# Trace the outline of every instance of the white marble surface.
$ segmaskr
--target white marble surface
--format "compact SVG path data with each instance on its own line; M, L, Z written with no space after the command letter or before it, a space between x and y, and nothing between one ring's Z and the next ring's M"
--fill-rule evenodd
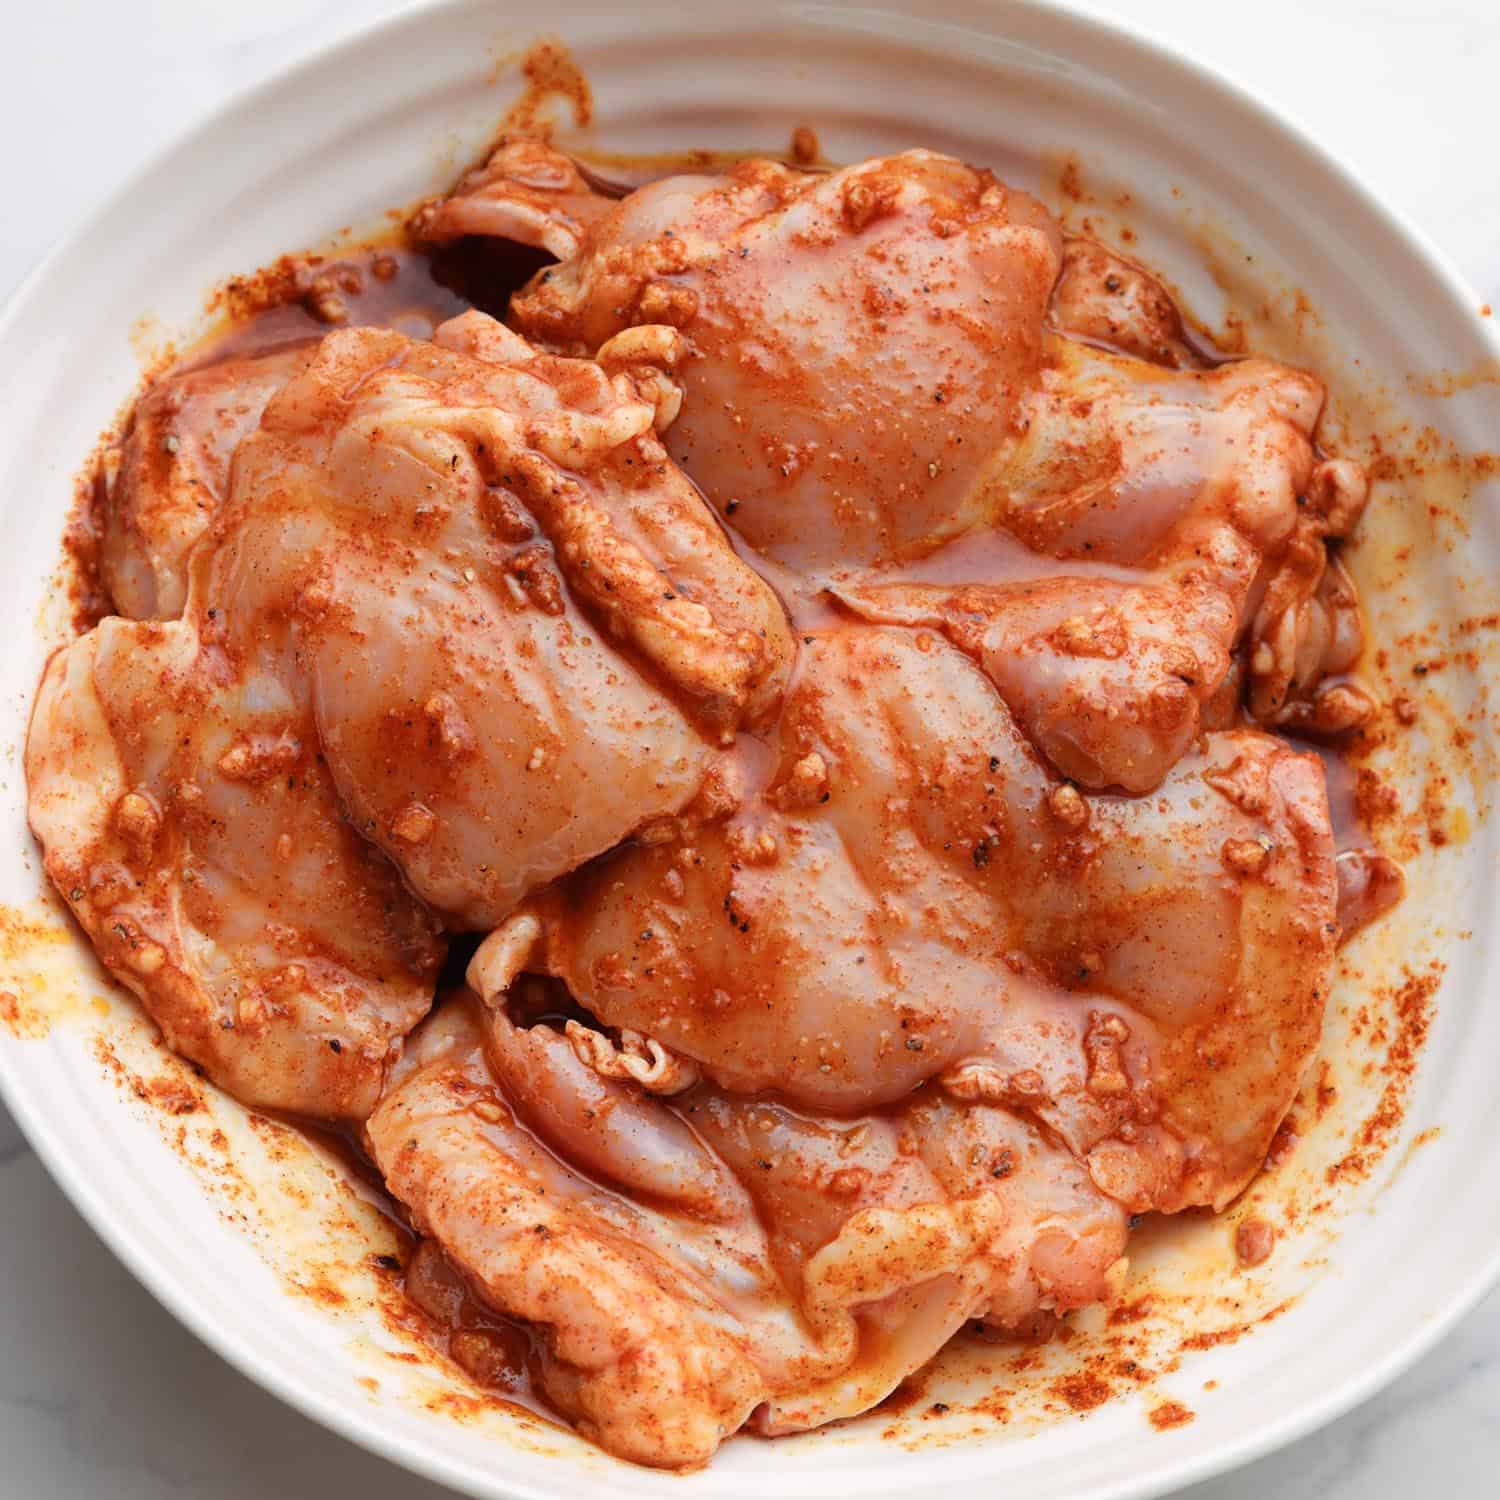
M0 1493L21 1500L149 1500L182 1494L205 1500L314 1500L338 1492L378 1500L426 1500L444 1493L358 1451L266 1396L191 1338L130 1278L66 1203L0 1107L0 1430ZM1483 298L1500 303L1500 157L1495 150L1495 80L1500 77L1500 5L1494 0L1263 0L1242 9L1187 0L1123 0L1118 9L1236 76L1297 117L1405 211L1454 258ZM51 0L24 5L12 0L0 52L0 121L7 208L0 216L0 296L7 292L59 234L124 173L230 89L394 6L387 0ZM1193 1499L1384 1500L1413 1495L1492 1496L1500 1482L1500 1292L1427 1359L1375 1400L1318 1434L1237 1473L1190 1490Z

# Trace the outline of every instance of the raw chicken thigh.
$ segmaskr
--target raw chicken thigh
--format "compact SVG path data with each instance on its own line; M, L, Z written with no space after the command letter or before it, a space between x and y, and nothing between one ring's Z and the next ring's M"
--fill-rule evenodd
M393 1190L487 1298L534 1324L541 1334L540 1381L553 1400L604 1447L642 1462L673 1465L701 1462L747 1419L767 1433L795 1431L865 1410L931 1357L968 1317L1015 1327L1042 1305L1063 1311L1106 1296L1125 1237L1125 1215L1056 1147L1014 1116L982 1105L960 1110L935 1095L919 1095L897 1115L825 1122L700 1085L667 1101L595 1071L564 1034L543 1023L525 1029L461 996L445 1002L419 1032L367 1130L373 1156Z
M696 804L648 844L596 863L525 915L539 961L602 1023L649 1038L738 1094L770 1090L802 1107L844 1114L894 1102L930 1078L962 1097L1002 1101L1049 1124L1133 1210L1228 1202L1258 1166L1316 1044L1337 924L1334 853L1319 763L1254 730L1210 735L1149 798L1086 798L1040 763L983 676L941 637L856 627L811 636L773 744L750 747L718 764Z
M328 335L312 365L269 406L260 430L240 446L218 592L229 622L303 670L331 776L355 826L394 859L415 892L459 927L492 927L527 893L687 802L697 790L711 745L773 702L791 650L777 599L732 552L704 506L663 453L653 427L674 390L641 348L616 375L594 364L542 355L477 312L440 328L437 346L366 328Z
M1335 460L1314 461L1310 435L1323 397L1313 381L1297 372L1251 360L1210 373L1168 373L1059 341L1053 345L1028 434L990 472L996 519L1037 553L1057 558L1054 576L1024 583L933 586L840 580L832 593L862 619L939 627L983 666L1032 740L1062 773L1085 786L1143 793L1158 785L1219 707L1238 641L1245 639L1250 711L1262 722L1334 733L1364 721L1373 707L1362 691L1342 681L1364 645L1356 593L1341 565L1326 556L1326 539L1346 537L1366 502L1366 485L1356 466Z
M651 434L669 387L645 362L611 378L595 365L542 357L478 313L445 326L443 348L368 329L328 336L236 450L232 492L198 553L185 619L165 625L109 620L52 661L26 748L32 819L53 875L107 963L141 994L171 1042L247 1101L326 1117L367 1114L400 1039L426 1010L441 952L434 909L451 925L494 925L524 895L694 795L711 748L741 715L763 712L790 649L779 604L734 554ZM572 575L597 619L584 615L564 579Z
M1041 204L950 158L917 150L817 176L757 160L724 176L672 178L642 188L587 225L570 260L536 278L511 304L516 326L549 346L587 355L635 323L668 321L685 334L684 411L666 440L673 455L754 547L779 561L803 568L922 551L980 519L976 480L994 446L1020 433L1022 403L1038 378L1043 313L1059 267L1060 237ZM570 188L560 212L576 219L575 193ZM492 178L484 201L494 203L501 184Z
M406 891L392 866L347 825L321 758L311 717L294 687L253 654L242 657L198 614L161 625L110 619L52 658L35 707L26 753L31 823L46 852L46 868L111 972L140 996L169 1043L246 1103L321 1117L362 1118L371 1109L402 1038L427 1010L444 948L434 921Z
M1260 359L1212 362L1151 273L1091 240L1067 239L1039 202L956 160L920 149L827 172L756 160L611 196L545 142L512 139L412 222L428 244L509 240L558 258L510 298L507 323L473 310L422 339L367 326L169 376L142 398L99 502L102 574L120 612L51 660L25 750L31 820L54 880L108 967L140 996L171 1044L247 1103L362 1124L367 1150L456 1293L529 1326L537 1389L609 1452L649 1465L695 1466L744 1425L771 1436L850 1417L876 1404L970 1321L1028 1335L1121 1291L1132 1215L1226 1205L1257 1172L1317 1046L1337 941L1400 895L1400 872L1375 850L1336 851L1321 761L1269 731L1338 736L1375 707L1351 677L1365 642L1356 590L1338 555L1368 498L1363 471L1315 446L1324 389L1310 374ZM435 999L449 932L482 933L462 987Z
M1367 502L1368 484L1359 466L1344 460L1315 460L1311 438L1325 395L1312 376L1264 361L1244 360L1205 372L1167 371L1063 341L1054 341L1024 439L999 458L986 481L997 522L1037 552L1078 563L1145 569L1187 590L1215 589L1231 607L1237 630L1249 629L1250 708L1264 722L1285 722L1291 689L1309 700L1300 715L1329 730L1346 729L1365 717L1373 706L1322 680L1351 666L1364 642L1352 582L1327 555L1326 542L1348 536Z

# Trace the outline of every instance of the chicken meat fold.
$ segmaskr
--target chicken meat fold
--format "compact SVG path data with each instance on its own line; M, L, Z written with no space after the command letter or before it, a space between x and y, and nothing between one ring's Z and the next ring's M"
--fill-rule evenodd
M897 1114L827 1123L698 1084L669 1102L594 1069L588 1051L546 1023L523 1028L506 1013L504 994L482 1011L469 996L447 1000L416 1035L366 1133L373 1156L420 1230L436 1239L484 1300L540 1333L540 1386L587 1434L618 1455L661 1466L697 1465L746 1420L768 1433L800 1430L869 1408L924 1362L971 1316L1018 1322L1106 1298L1117 1281L1126 1216L1043 1134L997 1107L956 1105L928 1091Z
M31 824L45 851L45 866L111 973L141 997L169 1044L245 1103L313 1116L363 1118L373 1106L399 1042L427 1010L444 948L433 924L387 861L346 825L320 754L310 715L294 689L252 656L240 657L194 617L167 623L109 620L53 657L42 683L25 751Z
M973 473L987 451L1017 427L1019 405L1038 377L1043 313L1059 265L1060 235L1039 203L946 156L913 151L828 174L810 174L767 161L745 162L723 175L666 178L582 218L570 162L556 154L558 246L576 246L558 267L543 272L511 302L515 326L551 348L588 355L636 323L669 322L684 334L684 411L666 438L670 451L754 548L797 567L899 554L929 546L975 522ZM441 210L445 234L460 225L484 229L507 199L528 225L545 209L534 164L511 180L506 147L477 182ZM534 227L525 242L549 244Z
M133 619L176 618L183 612L187 592L187 559L192 548L207 531L228 490L230 463L239 441L257 426L267 401L312 358L312 345L302 344L243 358L234 358L157 380L137 403L123 445L111 454L98 510L100 572L117 614Z
M775 704L792 650L777 598L732 552L712 515L664 453L654 429L676 397L664 371L677 336L669 329L635 329L599 365L538 354L504 327L475 312L442 326L435 345L365 328L327 335L312 363L268 405L260 427L241 443L211 591L231 634L300 670L309 686L323 756L354 825L392 858L417 894L457 926L492 927L525 895L693 797L712 746Z
M1039 762L983 675L936 633L854 627L808 634L775 739L743 742L713 769L698 800L651 841L595 863L488 941L508 948L507 965L536 964L557 975L603 1025L650 1039L734 1092L774 1091L798 1106L846 1114L893 1102L934 1078L956 1097L1012 1104L1057 1131L1106 1189L1134 1210L1226 1202L1257 1168L1317 1042L1337 931L1334 853L1320 763L1255 730L1210 734L1148 798L1086 797Z
M595 191L572 160L534 139L505 140L482 166L464 175L449 195L424 205L412 225L420 238L438 246L466 236L504 239L543 250L562 261L577 253L587 228L611 209L614 200Z
M1370 715L1369 697L1338 679L1359 636L1359 614L1347 576L1329 577L1325 540L1346 536L1366 498L1363 473L1349 461L1315 461L1312 438L1325 393L1313 376L1260 359L1202 369L1163 286L1140 268L1087 240L1068 241L1036 201L948 158L915 151L821 175L753 161L722 177L672 177L582 211L584 181L567 158L534 143L503 148L439 210L444 234L501 232L564 255L512 299L512 321L546 346L588 354L634 323L666 319L682 332L685 409L666 439L673 454L750 544L778 563L827 574L917 557L977 527L1004 526L1041 557L1171 572L1165 583L1222 589L1240 629L1251 628L1252 709L1263 722L1337 733ZM543 233L551 191L561 232ZM509 197L522 228L502 227Z
M1238 623L1232 603L1212 582L1193 576L1175 584L1136 585L1097 577L1064 577L1007 585L943 587L900 583L836 589L835 597L856 616L869 622L938 628L982 667L1029 740L1063 776L1087 788L1119 788L1138 795L1158 786L1198 736L1227 681Z
M1060 276L1054 288L1048 315L1049 326L1069 337L1169 368L1195 368L1204 362L1188 338L1180 313L1168 289L1146 269L1091 238L1072 236L1065 239Z

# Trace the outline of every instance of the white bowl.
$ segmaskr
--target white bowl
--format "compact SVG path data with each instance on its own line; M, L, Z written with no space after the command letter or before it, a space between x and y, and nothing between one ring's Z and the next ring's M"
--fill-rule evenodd
M1494 672L1494 578L1500 571L1495 488L1484 465L1464 462L1500 424L1493 377L1500 346L1472 296L1429 246L1286 124L1207 70L1110 26L1037 3L597 5L559 4L547 18L572 46L597 92L596 142L617 150L715 145L780 149L794 124L811 123L835 160L918 143L950 149L1034 186L1108 238L1129 226L1134 251L1169 275L1209 325L1239 317L1254 346L1313 364L1335 387L1328 432L1343 449L1369 452L1373 432L1399 460L1375 500L1355 562L1386 658L1375 683L1418 704L1419 727L1375 755L1409 810L1428 801L1409 868L1413 890L1396 917L1349 949L1331 1011L1325 1052L1340 1096L1286 1166L1251 1192L1256 1211L1284 1225L1276 1256L1254 1275L1235 1271L1226 1222L1197 1217L1150 1231L1137 1259L1155 1311L1121 1330L1086 1317L1074 1343L986 1374L977 1356L948 1362L919 1407L793 1440L731 1442L707 1471L673 1479L614 1462L565 1433L468 1394L461 1376L416 1353L388 1278L369 1265L390 1235L331 1159L199 1085L158 1046L138 1010L112 990L44 887L25 823L19 749L39 669L66 616L51 586L74 473L137 379L143 341L197 324L210 285L441 187L488 136L513 86L499 61L533 32L525 7L459 0L379 25L235 100L123 189L31 277L0 324L0 597L9 601L10 646L0 661L0 811L18 857L0 870L0 989L14 997L0 1041L0 1085L24 1130L79 1210L160 1300L236 1366L311 1416L391 1459L478 1496L877 1497L984 1482L1033 1499L1149 1495L1241 1462L1330 1419L1392 1378L1469 1309L1500 1271L1500 1108L1491 1062L1500 1052L1494 957L1496 832L1487 810L1495 740L1484 691ZM1386 1090L1395 980L1446 965L1416 1083L1367 1170L1327 1179ZM1088 1388L1056 1383L1084 1358L1109 1376L1127 1354L1155 1378L1083 1417L1045 1407L1089 1404ZM1059 195L1064 152L1077 151L1093 201ZM964 1408L963 1397L999 1385L1009 1420ZM1160 1432L1145 1417L1170 1398L1197 1418ZM1411 676L1417 658L1444 660L1443 670ZM1459 751L1447 715L1474 737Z

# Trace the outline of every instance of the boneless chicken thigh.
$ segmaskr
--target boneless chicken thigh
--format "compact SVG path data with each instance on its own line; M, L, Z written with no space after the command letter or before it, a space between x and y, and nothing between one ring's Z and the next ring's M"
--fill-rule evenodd
M110 620L52 657L37 700L26 751L31 823L45 850L46 869L111 972L140 996L169 1043L246 1103L321 1117L362 1118L373 1105L400 1040L427 1009L444 947L430 915L405 891L394 868L346 824L319 753L315 729L300 691L252 653L241 655L198 616L167 623Z
M436 346L366 329L329 335L311 366L268 407L260 429L240 446L216 585L231 630L243 629L303 672L329 770L355 826L393 859L417 894L459 926L492 927L528 892L612 846L652 817L676 810L696 792L711 745L772 702L790 650L782 610L766 586L734 556L699 499L665 456L653 429L668 388L658 367L611 375L595 364L544 356L478 313L441 328Z
M602 1023L654 1039L736 1093L772 1090L803 1107L847 1113L893 1102L931 1078L960 1096L1007 1103L1052 1126L1133 1209L1226 1203L1257 1168L1316 1044L1337 924L1334 851L1319 763L1254 730L1210 735L1149 798L1086 797L1040 762L979 670L938 635L857 626L808 636L775 742L724 758L685 814L642 846L597 862L524 916L543 962Z
M555 1402L607 1448L644 1462L676 1466L700 1462L747 1419L768 1433L800 1430L864 1410L930 1358L968 1317L1017 1327L1040 1308L1063 1311L1106 1296L1125 1237L1125 1212L1095 1188L1069 1157L1011 1114L983 1106L961 1109L924 1093L897 1115L819 1122L787 1109L699 1085L667 1101L595 1072L564 1035L545 1024L524 1028L459 996L444 1003L418 1034L367 1130L374 1158L420 1228L438 1239L481 1293L540 1330L540 1381Z
M1210 373L1157 370L1074 344L1053 341L1027 436L998 459L986 479L998 523L1053 563L1051 575L1026 582L937 586L844 579L830 586L844 606L867 620L937 626L982 665L1031 739L1059 771L1084 786L1144 793L1158 785L1219 707L1238 643L1244 639L1250 710L1260 721L1339 731L1363 720L1372 706L1362 692L1337 679L1357 658L1364 641L1354 586L1325 543L1348 534L1366 501L1365 480L1354 465L1314 458L1310 436L1322 401L1321 389L1302 373L1251 360Z
M976 520L974 478L995 443L1018 430L1021 403L1037 379L1044 308L1059 265L1060 237L1040 203L949 157L914 151L821 175L754 160L723 176L670 178L647 186L590 220L564 264L540 274L511 304L516 326L549 346L587 355L634 323L669 321L685 334L684 411L665 440L671 452L754 547L780 561L802 567L920 551ZM502 151L482 192L490 205L502 196L509 169ZM557 212L576 222L576 187L568 187ZM515 192L537 213L535 188L519 182Z
M329 337L237 448L231 493L197 554L184 620L164 624L108 620L52 661L26 747L32 818L53 876L109 965L142 995L171 1041L245 1099L322 1116L360 1115L370 1108L395 1045L426 1008L440 954L432 908L454 925L494 925L522 896L694 795L709 751L742 715L763 711L788 653L785 622L772 594L737 560L654 440L660 370L607 376L596 365L543 358L477 314L446 329L447 348L364 329ZM596 612L584 615L563 576L573 571Z

